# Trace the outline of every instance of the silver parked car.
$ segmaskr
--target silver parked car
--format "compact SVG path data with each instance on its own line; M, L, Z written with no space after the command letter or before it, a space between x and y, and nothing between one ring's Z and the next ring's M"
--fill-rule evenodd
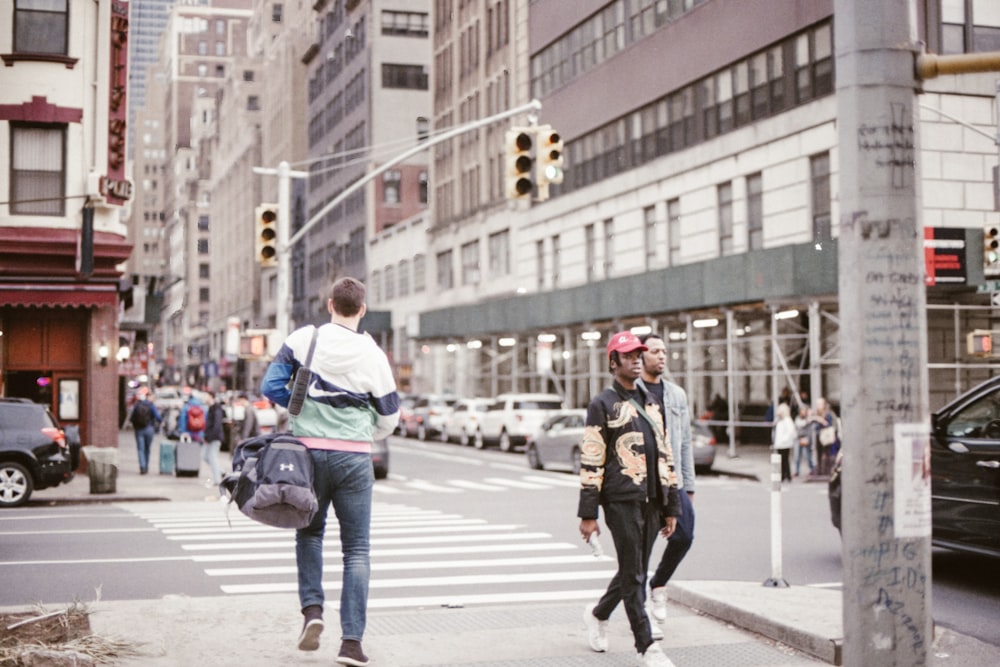
M473 439L483 415L489 406L493 403L493 399L479 398L467 398L456 401L451 412L446 418L441 434L441 438L443 442L453 441L465 446L473 445Z
M563 410L544 422L538 432L529 438L526 445L526 453L529 464L534 469L550 468L568 470L576 474L580 471L580 450L586 418L586 409ZM714 462L716 452L714 437L707 426L697 421L692 421L692 447L695 470L701 473L709 471Z

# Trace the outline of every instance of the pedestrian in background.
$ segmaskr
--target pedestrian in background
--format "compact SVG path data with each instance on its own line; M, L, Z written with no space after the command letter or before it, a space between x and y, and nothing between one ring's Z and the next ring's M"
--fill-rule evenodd
M791 481L791 475L790 458L792 449L798 439L798 430L791 416L791 409L787 403L778 404L776 412L777 420L774 431L773 449L779 453L781 462L781 482Z
M607 620L619 602L624 602L640 665L666 667L673 665L652 638L651 624L645 610L645 589L650 554L658 533L669 538L675 528L680 506L671 447L665 440L659 405L637 382L641 371L641 353L648 348L632 333L623 330L610 338L607 349L610 370L614 377L613 384L592 399L588 408L581 450L581 486L578 511L580 533L586 542L600 532L597 519L601 507L615 546L618 569L600 600L586 607L584 617L590 647L597 652L608 651Z
M218 486L222 478L219 460L219 454L224 436L223 422L225 417L223 407L215 393L209 393L208 404L204 441L201 445L201 457L208 464L210 471L210 478L207 483L208 486Z
M259 426L254 407L248 397L245 393L240 395L239 403L243 410L243 419L240 428L241 441L260 435Z
M309 526L296 531L296 556L300 605L304 620L298 643L299 650L317 650L324 626L323 545L328 509L332 503L338 523L343 564L340 603L341 644L336 662L347 666L362 667L369 662L361 647L366 623L370 567L370 526L374 472L371 457L372 442L391 435L399 419L399 398L387 356L367 333L358 333L359 324L366 311L364 284L347 276L334 282L327 305L332 320L318 329L311 365L310 387L299 414L291 420L292 434L309 447L315 466L314 486L320 507ZM283 407L288 407L292 380L307 358L315 328L310 326L298 329L289 336L267 370L262 383L262 394Z
M149 398L149 389L143 385L138 391L138 397L131 410L129 420L133 427L137 446L140 474L144 475L148 473L149 460L152 442L156 431L163 419L155 405Z
M797 417L794 419L797 430L798 436L795 444L793 448L793 457L795 461L795 468L794 477L799 476L800 472L803 453L805 453L810 475L814 474L815 470L814 460L810 438L809 427L809 408L807 404L803 404L799 406Z
M206 406L193 392L190 387L185 387L183 391L187 397L181 409L178 421L178 428L181 434L187 433L193 442L201 443L204 439L204 432L206 425Z
M695 518L692 501L695 491L695 473L692 443L690 407L684 389L664 377L666 366L666 348L662 338L653 333L639 338L648 349L642 353L641 384L661 407L664 424L674 463L678 470L677 480L679 492L680 514L677 518L676 529L668 540L658 565L649 583L650 590L651 612L656 621L662 622L666 619L667 593L666 586L693 543Z

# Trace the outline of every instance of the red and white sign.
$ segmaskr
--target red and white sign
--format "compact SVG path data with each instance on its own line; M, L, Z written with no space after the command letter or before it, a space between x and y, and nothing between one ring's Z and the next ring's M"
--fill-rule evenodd
M132 196L132 183L125 178L127 122L128 49L129 27L129 0L112 0L111 5L110 56L108 122L108 147L107 174L101 177L99 186L101 193L109 204L123 205Z

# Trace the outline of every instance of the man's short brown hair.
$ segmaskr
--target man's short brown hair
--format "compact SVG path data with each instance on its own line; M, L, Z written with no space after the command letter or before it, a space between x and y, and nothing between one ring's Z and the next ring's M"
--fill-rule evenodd
M334 282L331 289L330 298L333 304L334 312L345 317L352 317L358 314L365 303L366 289L363 283L356 279L349 277L343 277Z

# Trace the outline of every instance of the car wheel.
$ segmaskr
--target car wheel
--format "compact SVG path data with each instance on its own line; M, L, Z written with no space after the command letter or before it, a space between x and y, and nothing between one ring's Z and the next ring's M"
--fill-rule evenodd
M529 465L532 469L539 470L543 469L543 466L540 460L536 447L532 444L528 446L526 453Z
M481 450L485 448L485 444L482 432L477 429L474 438L473 443L475 448Z
M512 443L508 434L505 430L501 432L499 440L499 447L501 451L506 452L510 452L512 449Z
M426 439L426 431L425 427L421 424L422 425L418 425L416 435L418 440L423 441Z
M22 505L28 501L33 491L33 482L28 469L19 463L5 462L0 465L0 507L16 507Z
M581 467L581 450L575 446L571 453L571 458L572 472L577 475L581 474L580 473Z

